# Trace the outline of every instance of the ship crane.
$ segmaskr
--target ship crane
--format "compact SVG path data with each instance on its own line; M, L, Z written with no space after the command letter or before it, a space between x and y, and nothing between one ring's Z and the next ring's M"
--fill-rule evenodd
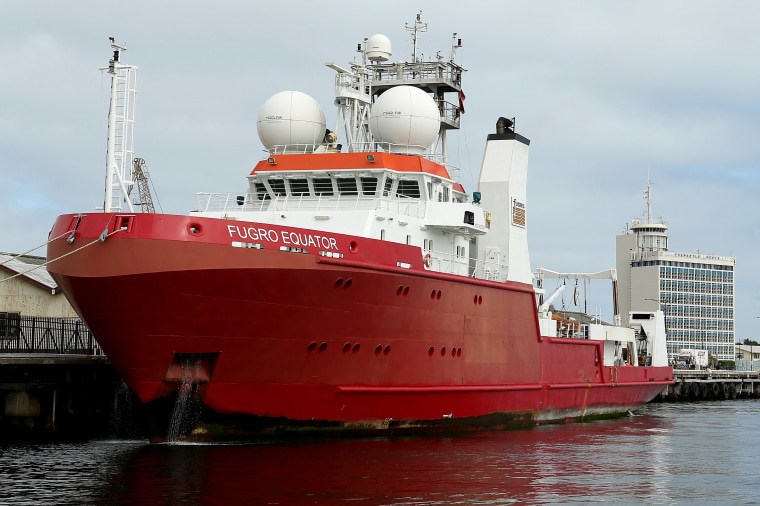
M143 213L155 213L155 208L149 186L149 175L147 169L145 160L141 158L134 158L133 163L132 176L138 190L138 202L133 202L134 206L140 205ZM133 185L129 190L130 195L132 189L134 186Z
M617 271L613 268L594 273L560 273L543 268L538 268L536 275L538 287L543 293L543 280L548 278L569 280L568 279L582 280L601 279L608 279L612 281L613 295L613 302L614 324L619 327L621 323L621 318L619 313L617 287ZM563 291L565 287L563 284L546 302L539 300L539 311L545 315L548 313L549 304ZM543 299L543 295L541 295L540 299Z

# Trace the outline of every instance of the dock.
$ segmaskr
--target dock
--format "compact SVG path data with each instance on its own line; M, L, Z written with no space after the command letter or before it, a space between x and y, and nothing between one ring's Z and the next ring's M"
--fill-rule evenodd
M742 398L753 398L760 397L760 377L756 371L714 370L707 369L701 370L681 370L675 369L674 374L675 384L669 386L658 396L657 401L662 402L696 401L705 400L724 400Z

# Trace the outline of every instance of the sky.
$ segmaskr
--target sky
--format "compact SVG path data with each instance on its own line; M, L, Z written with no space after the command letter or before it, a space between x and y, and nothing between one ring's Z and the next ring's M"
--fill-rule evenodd
M421 10L428 29L419 42L423 57L449 54L452 32L463 39L457 60L468 70L463 79L466 109L462 129L450 139L450 163L461 167L461 181L468 192L474 191L486 139L499 116L516 117L517 132L531 140L527 209L532 266L572 272L595 272L615 266L615 237L631 219L642 219L647 180L652 181L653 215L670 226L670 250L736 257L736 339L760 339L760 267L755 253L760 249L760 65L756 64L760 48L760 1L506 1L395 1L336 4L308 1L73 1L0 1L0 251L20 253L44 243L57 214L92 210L102 204L109 81L101 70L112 56L108 36L128 45L121 61L139 66L135 155L145 159L163 212L184 214L194 207L196 192L242 192L247 187L245 177L264 155L256 130L257 111L269 96L284 90L300 90L320 101L329 126L334 125L333 71L323 66L327 61L345 65L354 58L357 42L382 32L392 40L393 61L410 59L411 39L404 27ZM608 285L593 285L590 307L607 307Z

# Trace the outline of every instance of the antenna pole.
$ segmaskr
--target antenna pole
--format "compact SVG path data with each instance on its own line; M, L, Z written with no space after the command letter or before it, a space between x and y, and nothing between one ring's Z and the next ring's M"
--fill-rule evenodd
M421 18L422 10L420 10L416 17L414 24L410 26L407 22L404 28L412 32L413 48L413 53L412 62L418 62L417 55L418 36L418 32L423 32L427 31L427 23L421 22Z

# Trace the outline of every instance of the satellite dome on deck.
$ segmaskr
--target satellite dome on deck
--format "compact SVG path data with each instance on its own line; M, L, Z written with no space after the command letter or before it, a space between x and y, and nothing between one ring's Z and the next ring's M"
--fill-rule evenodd
M440 125L440 113L432 97L420 89L409 86L397 86L386 91L378 97L372 107L370 115L370 129L373 136L376 141L390 144L390 152L395 153L420 155L433 143L439 131Z
M257 124L258 135L266 149L271 150L277 146L277 152L312 152L315 146L320 144L324 138L326 122L324 114L317 101L308 95L297 91L283 91L272 96L263 105L258 113Z
M381 34L377 34L370 37L367 42L367 57L370 61L377 62L381 62L388 61L391 55L391 42L389 38Z

